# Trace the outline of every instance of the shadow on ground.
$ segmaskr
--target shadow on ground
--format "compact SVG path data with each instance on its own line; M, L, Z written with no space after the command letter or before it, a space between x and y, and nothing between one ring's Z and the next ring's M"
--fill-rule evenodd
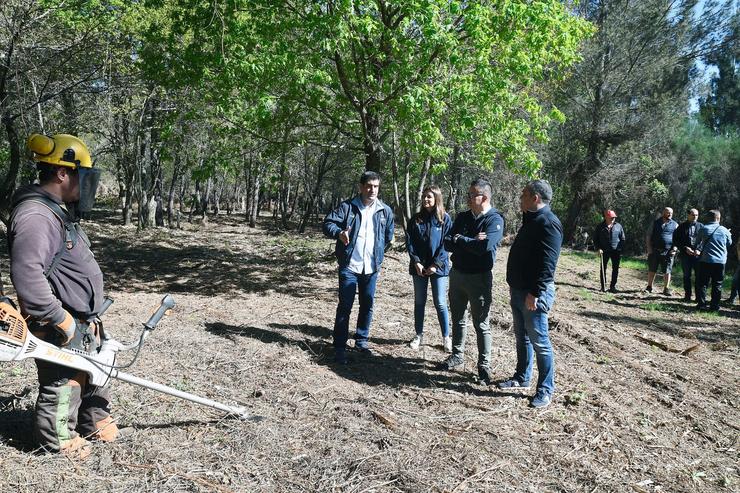
M220 237L215 239L209 244L188 244L188 237L184 235L171 237L164 231L160 234L142 235L134 239L114 236L97 239L93 246L93 250L104 274L107 287L114 290L131 291L142 289L155 289L176 293L195 293L205 296L214 296L236 291L251 293L272 291L299 297L314 297L322 293L316 289L316 277L324 274L316 268L319 263L333 261L323 258L314 248L292 249L276 243L256 245L248 251L238 247L231 246ZM239 241L244 232L236 229L229 232L229 240L232 244ZM217 234L211 231L193 232L198 235ZM224 228L220 228L218 234L224 236Z
M446 388L473 395L498 396L509 396L513 394L499 392L472 383L476 370L474 366L465 369L461 372L441 372L434 369L438 361L413 357L397 356L376 352L371 356L365 356L361 353L350 350L348 356L350 361L349 365L336 365L333 361L334 350L329 342L333 331L329 328L321 326L304 324L294 325L273 323L267 328L251 326L237 326L220 323L207 323L206 331L233 341L238 337L247 337L258 340L266 344L279 344L285 346L293 346L309 353L316 363L329 369L343 378L371 386L377 386L431 388Z

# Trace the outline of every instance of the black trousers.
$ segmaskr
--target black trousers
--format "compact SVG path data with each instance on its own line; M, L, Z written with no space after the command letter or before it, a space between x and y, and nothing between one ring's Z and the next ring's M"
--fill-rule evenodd
M696 286L697 301L699 306L706 306L706 298L707 286L711 283L711 294L710 309L718 310L721 298L721 294L725 265L718 263L709 263L700 261L697 265Z
M610 289L615 288L617 283L619 268L621 257L621 252L612 250L614 251L604 251L602 258L602 268L600 272L600 279L601 291L605 290L605 282L604 275L606 272L609 259L612 263L612 268L610 285Z

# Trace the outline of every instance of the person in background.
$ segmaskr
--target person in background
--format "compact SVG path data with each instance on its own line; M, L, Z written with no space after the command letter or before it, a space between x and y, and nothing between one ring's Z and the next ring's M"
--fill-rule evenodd
M343 202L324 219L323 230L325 236L336 239L335 254L337 258L339 279L338 302L334 327L333 340L335 351L335 362L347 365L346 346L349 328L349 320L355 296L359 292L359 311L356 328L355 341L355 349L361 353L368 356L372 354L369 345L369 334L373 311L376 283L385 252L392 244L394 229L394 216L392 210L379 199L380 176L372 171L365 171L360 178L358 195Z
M698 260L696 249L696 239L699 231L703 225L697 220L699 215L698 209L688 209L687 216L687 220L681 223L673 234L673 245L675 246L680 257L683 273L684 297L684 301L692 302L692 270L695 274Z
M410 258L409 271L412 277L414 292L414 318L415 336L408 345L416 351L423 344L424 330L424 318L428 287L431 283L433 300L441 330L444 351L448 353L452 353L452 339L450 335L447 296L448 279L450 268L449 256L444 244L444 238L452 227L450 216L445 212L442 192L438 186L433 185L423 190L421 209L412 219L406 235L406 246Z
M664 287L663 294L667 296L672 296L672 292L670 288L671 274L676 249L673 244L673 234L678 226L677 222L672 219L673 211L671 207L665 207L662 212L661 216L653 222L646 237L646 244L648 256L648 283L645 291L649 293L653 292L653 284L657 271L662 267L664 274Z
M740 291L740 238L736 243L736 247L735 251L738 262L736 268L732 281L731 290L730 296L727 301L730 305L734 304L737 298Z
M612 265L612 270L609 291L613 293L618 292L616 287L618 278L621 255L626 239L623 227L620 223L616 222L617 214L612 210L606 210L603 214L604 219L596 228L594 235L594 241L601 257L602 267L600 270L600 281L601 291L606 291L606 281L605 277L608 263L611 259Z
M699 257L697 272L696 290L697 294L697 308L703 310L718 311L721 298L721 292L728 251L732 243L730 231L720 224L721 215L718 210L710 210L707 215L707 222L700 230L697 236L697 245L696 250ZM708 306L706 300L706 288L711 281L711 300Z

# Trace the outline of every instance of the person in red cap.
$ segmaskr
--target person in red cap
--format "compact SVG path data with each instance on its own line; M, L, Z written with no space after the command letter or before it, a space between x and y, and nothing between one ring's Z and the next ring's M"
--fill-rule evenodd
M594 243L601 256L602 267L600 270L600 285L602 291L606 291L606 281L605 276L608 263L610 259L612 263L612 270L609 291L613 293L617 292L616 286L618 277L621 254L626 238L623 227L616 220L617 216L614 210L605 210L603 214L604 219L596 228L594 235Z

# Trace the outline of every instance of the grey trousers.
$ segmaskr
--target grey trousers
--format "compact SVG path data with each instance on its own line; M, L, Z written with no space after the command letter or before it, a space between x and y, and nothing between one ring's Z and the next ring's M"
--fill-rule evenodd
M492 339L489 323L489 313L492 300L492 285L493 275L491 271L473 274L463 273L453 267L449 277L449 297L452 328L453 354L462 356L464 354L466 335L468 306L477 337L478 357L478 368L490 368L490 358Z

